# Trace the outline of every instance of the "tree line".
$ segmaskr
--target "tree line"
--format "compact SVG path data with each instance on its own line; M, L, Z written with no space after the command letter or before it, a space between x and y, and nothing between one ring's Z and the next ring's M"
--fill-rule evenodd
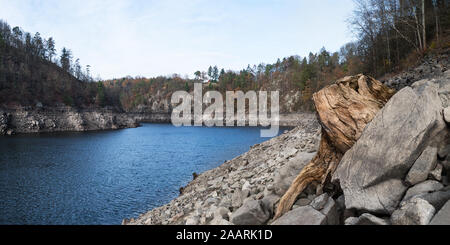
M270 64L249 65L244 69L237 71L211 66L204 71L194 71L194 79L182 78L176 74L167 77L161 76L153 78L135 77L128 77L97 82L92 82L90 75L89 66L82 68L77 58L74 63L70 49L63 48L60 54L56 55L55 44L53 38L43 39L38 32L33 36L17 27L11 29L6 22L0 21L0 103L10 97L12 91L21 91L17 97L20 101L23 97L31 98L45 94L47 98L38 98L50 104L55 101L76 106L111 106L129 111L142 107L153 107L155 100L169 99L172 92L180 90L192 91L195 83L204 83L206 89L222 91L253 90L280 91L281 99L287 94L300 93L300 99L295 101L291 109L298 110L313 110L312 94L343 76L363 73L377 78L385 74L412 64L425 54L444 48L450 48L449 38L450 16L450 0L355 0L356 8L348 21L357 38L356 41L343 45L339 51L331 52L323 48L315 53L309 53L306 57L294 56L287 57ZM57 76L48 76L56 69L36 69L41 61L53 64L79 82L69 78L61 79ZM30 69L23 69L19 66L14 70L7 68L18 61L28 65ZM15 52L12 57L19 60L11 63L11 57L6 54ZM38 86L45 79L52 81ZM280 101L281 106L289 101ZM34 68L36 72L29 72Z
M90 64L83 68L78 57L75 61L71 50L65 47L62 48L60 54L57 53L55 40L51 37L47 39L43 38L39 32L37 32L33 35L30 33L23 30L17 26L13 28L5 21L0 19L0 43L4 50L10 48L18 49L24 52L28 57L26 58L36 57L53 63L57 65L67 72L71 74L78 79L82 81L89 82L93 80L90 74Z

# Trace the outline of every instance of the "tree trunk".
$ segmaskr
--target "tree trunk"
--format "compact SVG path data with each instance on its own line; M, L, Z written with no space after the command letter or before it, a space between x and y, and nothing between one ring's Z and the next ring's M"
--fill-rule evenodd
M426 30L426 23L425 6L425 0L422 0L422 22L423 34L422 32L423 36L423 49L425 50L427 49L427 45Z

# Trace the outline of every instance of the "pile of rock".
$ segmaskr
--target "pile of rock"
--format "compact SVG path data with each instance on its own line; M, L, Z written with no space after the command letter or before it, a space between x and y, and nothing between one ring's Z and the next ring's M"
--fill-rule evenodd
M431 54L424 58L422 63L416 67L411 68L396 75L392 77L385 79L380 79L384 84L397 90L401 90L405 87L410 86L415 82L422 79L427 79L442 75L445 71L446 72L450 64L450 50L445 51L437 55Z

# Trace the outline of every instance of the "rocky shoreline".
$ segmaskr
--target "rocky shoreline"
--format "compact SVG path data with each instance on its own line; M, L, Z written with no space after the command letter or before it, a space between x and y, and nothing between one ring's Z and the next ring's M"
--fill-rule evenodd
M65 132L79 132L92 131L113 130L138 127L142 123L171 123L171 114L167 112L118 112L112 109L79 109L63 106L58 107L36 107L18 108L10 109L0 108L0 135L8 135L34 133ZM279 126L292 127L297 126L304 117L311 118L315 114L309 113L292 113L290 114L284 114L280 115L280 119Z
M401 88L363 129L352 148L345 153L330 179L323 183L312 182L300 195L295 197L295 202L288 212L278 218L274 218L277 207L293 181L311 161L319 150L324 122L314 118L300 122L297 128L271 140L255 146L248 152L214 169L201 174L185 187L180 189L180 196L164 206L155 209L135 219L125 219L122 224L131 225L336 225L405 225L450 224L450 83L450 71L444 69L437 75L415 82L410 86L401 83L397 85ZM347 84L349 89L343 88L344 93L354 93L353 89L362 96L375 96L361 90L365 85L358 80L358 86ZM340 86L353 78L346 78L336 83ZM346 110L359 110L351 102ZM335 105L331 110L339 111L339 104ZM369 86L379 86L371 82Z

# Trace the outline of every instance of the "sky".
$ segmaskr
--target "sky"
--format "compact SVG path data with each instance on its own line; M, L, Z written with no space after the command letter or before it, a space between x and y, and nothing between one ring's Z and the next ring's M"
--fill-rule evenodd
M338 51L341 46L354 39L345 20L351 15L354 5L352 0L322 0L318 1L304 0L13 0L0 0L0 18L8 22L12 27L19 26L31 33L40 32L43 38L54 37L59 50L63 47L68 47L83 65L91 65L92 75L107 79L118 78L126 76L141 76L150 77L175 74L192 77L195 70L206 71L210 65L216 65L220 68L235 70L246 68L248 64L273 63L279 58L295 55L306 56L311 52L318 52L323 46L332 51Z

